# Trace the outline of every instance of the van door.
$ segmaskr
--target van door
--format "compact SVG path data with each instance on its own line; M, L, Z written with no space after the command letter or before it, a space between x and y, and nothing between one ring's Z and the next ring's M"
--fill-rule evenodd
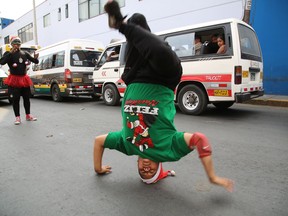
M263 83L263 64L262 55L259 43L256 35L254 31L246 26L242 25L243 24L238 24L239 37L240 41L240 56L241 54L240 64L242 67L242 80L235 78L235 82L240 88L241 93L247 93L251 94L251 99L255 96L260 96L264 94ZM241 99L237 99L238 102L241 102Z

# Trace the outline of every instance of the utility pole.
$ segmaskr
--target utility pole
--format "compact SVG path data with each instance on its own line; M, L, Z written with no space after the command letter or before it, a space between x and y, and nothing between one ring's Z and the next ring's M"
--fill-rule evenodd
M35 0L33 0L33 21L34 25L33 23L34 31L34 37L35 45L38 45L38 41L37 28L37 24L36 13Z
M243 21L247 23L248 24L250 24L250 14L252 2L252 0L245 0L245 5L244 14Z

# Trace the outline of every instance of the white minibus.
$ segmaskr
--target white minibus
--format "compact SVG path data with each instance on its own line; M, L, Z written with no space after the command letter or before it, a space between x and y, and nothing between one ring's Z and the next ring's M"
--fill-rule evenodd
M263 80L263 60L260 45L255 32L251 26L237 19L226 19L170 30L156 34L167 42L179 57L181 61L183 69L183 74L180 82L175 90L175 102L184 114L198 115L204 112L210 103L216 107L222 109L230 108L235 102L240 103L264 95ZM126 41L120 41L109 45L100 57L93 74L94 92L103 98L104 102L108 105L117 105L124 94L126 86L121 78L125 65L125 51ZM112 61L107 57L116 49L121 51L118 59ZM217 42L221 39L226 45L220 49Z
M47 95L52 96L52 99L56 102L62 101L63 97L74 96L90 96L94 99L92 80L93 69L97 60L104 48L103 44L97 41L80 39L70 39L36 50L39 55L39 64L33 64L32 69L34 70L29 74L33 82L33 95Z

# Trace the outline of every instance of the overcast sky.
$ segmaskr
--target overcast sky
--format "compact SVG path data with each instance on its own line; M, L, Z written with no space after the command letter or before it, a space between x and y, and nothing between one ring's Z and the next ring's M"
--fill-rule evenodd
M17 19L28 12L33 9L33 0L0 0L0 17L4 18ZM45 1L46 0L35 0L35 4L36 6Z

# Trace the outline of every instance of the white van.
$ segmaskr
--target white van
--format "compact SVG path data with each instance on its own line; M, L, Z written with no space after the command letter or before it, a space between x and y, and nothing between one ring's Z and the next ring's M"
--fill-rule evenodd
M165 31L157 34L170 45L180 59L183 67L183 74L180 82L175 90L175 101L178 105L181 111L186 114L198 115L204 112L208 104L211 103L218 108L227 108L231 106L236 102L240 103L264 95L263 80L263 60L260 45L258 41L257 36L253 28L240 20L234 19L226 19ZM100 97L102 94L104 102L108 105L118 105L121 97L123 97L126 87L121 77L124 70L125 62L124 60L126 41L121 41L109 45L102 54L98 63L95 68L93 75L94 90ZM225 42L225 46L224 53L216 53L219 49L218 44L211 41L213 36L222 38ZM111 61L107 61L108 57L116 48L121 50L118 58ZM200 41L200 50L195 43L196 38Z
M93 69L97 60L104 48L103 44L97 41L80 39L69 39L40 49L36 52L39 53L39 64L33 64L33 71L29 74L33 82L33 95L47 95L52 96L53 100L56 102L62 101L63 97L74 96L90 96L94 98L92 80Z

